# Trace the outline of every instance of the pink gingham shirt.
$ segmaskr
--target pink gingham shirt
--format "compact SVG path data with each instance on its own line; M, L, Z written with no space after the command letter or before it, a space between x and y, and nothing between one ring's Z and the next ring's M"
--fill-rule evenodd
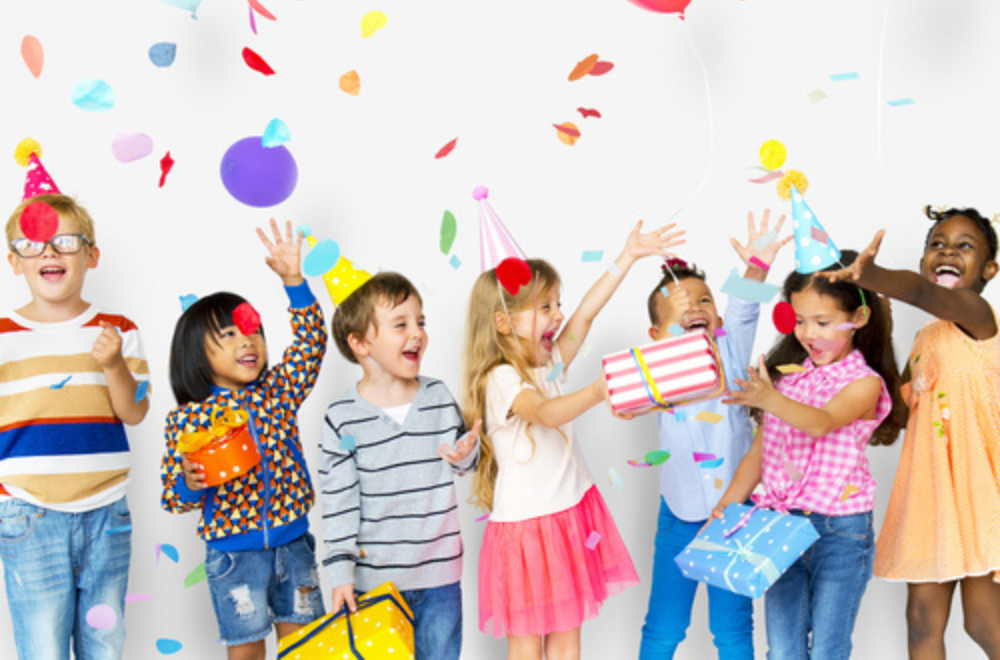
M874 507L876 483L870 472L865 450L872 434L891 409L891 399L883 381L874 420L858 419L824 436L814 437L769 414L764 415L762 477L764 493L753 496L757 505L785 512L795 509L827 515L837 516L871 511ZM808 357L802 364L806 371L786 374L776 382L776 390L794 400L820 409L853 381L867 377L881 378L866 362L857 349L841 360L817 368Z

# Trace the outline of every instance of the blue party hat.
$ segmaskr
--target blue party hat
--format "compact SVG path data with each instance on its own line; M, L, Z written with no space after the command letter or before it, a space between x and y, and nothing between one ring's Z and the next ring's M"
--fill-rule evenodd
M795 254L796 270L803 274L809 274L823 269L839 262L841 254L827 233L820 224L797 188L792 184L791 191L792 212L795 247Z

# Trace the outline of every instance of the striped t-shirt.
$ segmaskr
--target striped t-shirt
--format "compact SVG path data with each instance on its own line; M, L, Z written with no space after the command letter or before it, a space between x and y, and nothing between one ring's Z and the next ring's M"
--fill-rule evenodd
M463 474L477 464L478 446L459 465L451 466L436 453L442 443L453 446L465 431L460 409L442 381L420 377L420 387L402 425L396 422L384 410L366 402L354 387L330 405L326 414L319 472L323 507L324 563L335 587L353 583L363 593L391 579L400 591L438 587L460 581L462 573L462 544L453 474Z
M92 305L82 315L68 321L51 323L34 322L12 312L0 316L0 499L13 497L55 510L70 512L94 510L124 496L129 470L129 447L123 424L113 412L104 372L91 353L103 321L114 325L122 337L122 353L131 372L138 381L149 381L149 371L136 325L124 316L104 313Z

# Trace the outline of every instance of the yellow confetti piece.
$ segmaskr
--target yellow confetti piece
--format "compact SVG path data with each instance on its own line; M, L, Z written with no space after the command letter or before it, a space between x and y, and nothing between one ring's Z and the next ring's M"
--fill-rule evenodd
M348 94L356 96L360 94L360 79L358 74L354 69L340 76L339 86L341 90Z
M385 14L379 11L370 11L362 17L361 26L361 34L364 39L372 36L387 24L387 18Z
M718 491L723 489L723 480L719 478L715 478L715 487Z
M703 410L695 416L695 420L713 424L717 424L724 419L724 416L707 410Z
M782 374L787 374L805 371L805 369L802 365L794 364L788 364L784 365L779 365L775 368Z
M773 171L778 169L784 164L787 154L785 146L780 141L772 139L767 141L761 146L760 153L760 163L767 169Z
M845 501L856 493L858 492L858 488L852 484L848 484L845 488L843 493L840 497L840 501Z

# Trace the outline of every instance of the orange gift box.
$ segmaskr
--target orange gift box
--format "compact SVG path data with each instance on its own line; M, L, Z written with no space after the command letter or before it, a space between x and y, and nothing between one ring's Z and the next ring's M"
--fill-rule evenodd
M190 461L201 465L204 471L206 485L215 486L247 473L260 462L261 456L254 440L247 427L248 415L244 410L216 407L212 413L210 430L186 434L178 440L178 450L186 454Z

